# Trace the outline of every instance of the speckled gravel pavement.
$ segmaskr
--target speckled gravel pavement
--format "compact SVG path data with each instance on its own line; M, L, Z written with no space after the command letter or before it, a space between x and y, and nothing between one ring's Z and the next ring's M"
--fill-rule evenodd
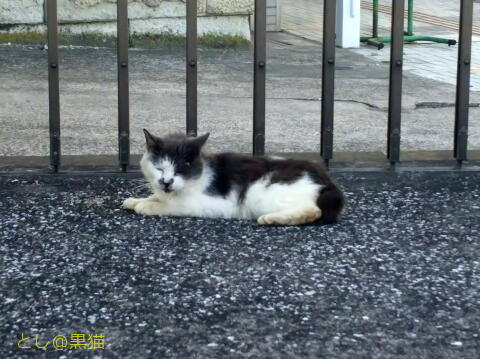
M341 222L333 226L293 228L266 228L244 221L160 218L145 218L120 209L121 199L144 190L136 187L142 182L118 176L0 176L0 358L383 358L480 358L480 172L339 173L336 177L346 190L349 205ZM37 333L42 345L57 334L88 333L105 335L105 350L74 349L61 351L16 348L22 333L34 338ZM35 339L21 343L35 347Z

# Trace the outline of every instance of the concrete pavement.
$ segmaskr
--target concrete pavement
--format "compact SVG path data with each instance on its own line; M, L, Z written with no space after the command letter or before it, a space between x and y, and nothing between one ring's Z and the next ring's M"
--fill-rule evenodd
M319 152L321 48L319 44L287 34L270 34L268 43L266 145L267 152ZM64 154L115 154L117 150L116 130L117 122L116 58L114 49L102 48L61 48L60 74L62 129L62 149ZM211 131L210 149L250 152L252 120L252 49L202 49L199 54L199 132ZM8 46L0 46L0 59L3 70L0 75L0 156L48 155L48 105L46 52L36 47ZM388 64L373 60L349 50L338 49L337 58L334 151L385 151L386 145L388 91ZM132 153L143 152L143 137L141 129L145 127L159 134L174 131L185 131L185 73L184 50L180 49L131 50L130 76L131 90L131 129ZM402 150L451 150L453 142L455 88L451 85L421 77L409 71L405 71L404 89ZM470 149L480 149L480 92L471 92Z
M404 45L404 69L423 77L452 85L456 84L456 72L458 48L429 42L417 42ZM414 0L414 33L420 35L436 36L458 40L460 2L444 0L435 1L423 0ZM282 0L282 30L318 42L322 42L323 24L323 1L311 0ZM474 26L473 33L471 77L472 91L480 91L480 4L474 3L473 22ZM379 2L380 7L379 16L379 36L390 36L391 28L391 1L383 0ZM372 36L372 0L361 1L361 36ZM390 55L390 48L387 43L385 48L379 52L375 47L362 45L360 49L351 50L363 55L374 61L382 62L389 61Z

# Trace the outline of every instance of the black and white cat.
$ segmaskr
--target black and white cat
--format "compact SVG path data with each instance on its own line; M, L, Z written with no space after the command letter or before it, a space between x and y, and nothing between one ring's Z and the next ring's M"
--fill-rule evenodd
M262 157L253 157L227 153L208 155L202 154L202 148L208 138L209 134L198 137L190 137L180 134L174 134L159 138L144 130L146 138L147 150L141 161L141 168L146 179L150 184L153 194L147 198L128 198L123 203L123 207L144 215L253 219L263 225L298 225L313 223L325 224L335 222L341 213L344 203L343 194L334 183L323 166L309 161Z

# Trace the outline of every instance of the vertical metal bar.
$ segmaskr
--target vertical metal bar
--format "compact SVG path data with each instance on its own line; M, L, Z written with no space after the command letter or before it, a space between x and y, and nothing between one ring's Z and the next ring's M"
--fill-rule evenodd
M468 129L469 106L470 86L471 56L473 16L473 0L461 0L460 19L459 47L458 54L457 77L456 99L455 122L454 145L454 156L459 163L467 159Z
M57 10L57 0L47 0L47 25L48 29L47 33L48 51L48 65L49 93L49 121L50 143L50 164L52 171L57 172L60 164L61 149L60 145L60 110L59 87L59 75L58 52L58 33Z
M187 26L186 35L186 111L186 131L189 136L197 136L197 0L187 0L186 5L186 22Z
M334 116L334 93L335 71L335 34L336 0L324 0L323 48L322 61L322 80L321 123L321 155L327 167L333 156L333 138Z
M255 0L255 9L254 22L255 26L254 37L254 88L253 111L253 155L263 155L265 151L265 90L266 68L266 0Z
M408 11L407 20L408 21L407 34L409 36L413 36L413 15L414 17L413 8L413 0L408 0L408 6L407 13Z
M387 156L391 163L394 164L400 160L400 144L401 122L402 90L403 63L404 9L404 0L393 0L392 13L391 47L390 70L389 97Z
M129 164L130 155L129 126L129 83L128 60L129 33L128 22L128 0L117 0L117 52L118 74L118 134L119 156L119 162L120 170L125 172Z
M372 27L373 29L372 34L373 38L377 38L378 36L378 30L379 10L379 0L373 0L373 22Z

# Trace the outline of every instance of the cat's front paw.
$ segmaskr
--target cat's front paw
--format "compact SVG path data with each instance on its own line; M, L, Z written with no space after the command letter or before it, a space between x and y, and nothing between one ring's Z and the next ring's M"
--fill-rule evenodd
M136 213L147 216L160 215L162 211L161 205L160 203L155 201L143 200L136 204L134 209Z
M131 197L133 198L128 198L123 201L122 206L123 208L131 210L134 210L136 205L141 201L141 199Z

